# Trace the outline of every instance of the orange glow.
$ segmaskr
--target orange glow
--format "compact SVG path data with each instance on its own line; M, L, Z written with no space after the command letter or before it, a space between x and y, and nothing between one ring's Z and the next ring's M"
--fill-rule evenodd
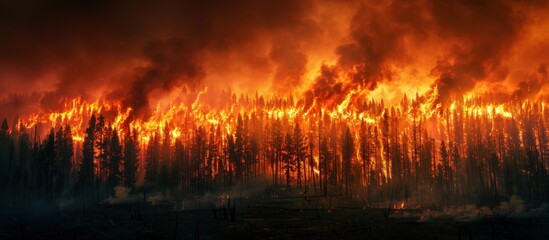
M175 140L176 139L180 137L181 137L181 132L179 128L177 127L176 127L170 131L170 134L171 138Z
M403 200L402 202L393 204L393 209L397 209L400 210L405 209L405 203Z
M128 129L135 129L141 141L147 144L153 134L164 135L164 128L168 130L170 139L174 140L184 136L195 126L222 126L222 135L228 135L233 134L236 127L236 117L240 114L250 115L254 113L267 119L284 119L290 123L305 121L311 118L317 118L316 110L311 112L313 108L319 108L321 113L330 117L334 120L346 122L355 132L362 121L368 124L378 125L382 119L383 112L372 112L356 106L364 100L361 96L364 90L356 89L351 91L343 98L342 102L332 107L318 105L305 109L300 101L288 102L284 105L271 104L263 106L255 106L238 101L227 100L231 108L222 108L214 106L206 107L200 97L208 93L208 89L204 88L190 105L174 102L163 105L157 104L148 118L135 117L130 119L133 109L129 107L124 108L120 102L101 100L90 102L78 98L61 101L64 110L34 113L21 120L22 126L30 130L39 123L54 127L66 124L71 125L73 140L78 142L82 141L89 117L93 114L97 115L101 114L105 116L107 124L118 131L122 137ZM492 119L499 117L507 119L511 119L530 106L526 101L517 108L513 103L501 103L495 104L484 101L476 101L472 98L453 101L445 107L437 102L438 94L436 86L432 91L411 100L414 104L408 106L396 105L397 109L408 108L405 116L408 122L418 121L422 119L431 119L446 111L453 113L457 111L468 115L485 117ZM384 173L389 176L388 167L382 157ZM541 101L541 111L546 111L546 103Z
M22 1L9 1L0 19L0 119L0 160L5 159L6 196L53 200L54 195L65 198L66 192L87 193L85 184L92 184L95 203L120 184L132 192L161 193L166 201L180 201L182 197L230 191L272 183L273 196L278 190L329 197L338 196L334 205L360 203L366 206L410 210L421 204L465 204L476 199L486 203L496 203L513 195L527 196L531 200L546 199L549 191L545 182L549 166L549 1L371 1L280 0L276 1L130 1L105 4L101 1L87 1L86 5L59 0L54 7ZM37 192L30 195L16 189L23 186ZM320 199L324 209L327 199Z

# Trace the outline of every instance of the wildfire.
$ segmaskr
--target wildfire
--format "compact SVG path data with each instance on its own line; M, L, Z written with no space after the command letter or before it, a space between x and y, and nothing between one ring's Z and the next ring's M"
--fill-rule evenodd
M206 108L200 104L200 97L209 90L203 89L190 105L179 103L172 103L167 107L156 106L148 119L139 118L129 119L133 110L130 106L125 108L118 102L111 102L104 100L88 102L78 98L62 101L62 110L34 113L21 120L22 126L30 130L39 124L54 127L68 124L72 126L73 141L82 142L88 118L92 115L105 115L110 126L121 134L125 134L125 129L132 129L136 131L142 142L147 143L152 135L164 135L163 129L167 129L170 139L177 139L186 134L188 128L192 126L221 126L225 135L233 134L236 126L236 119L239 114L253 114L270 119L285 119L290 122L302 121L312 117L317 118L316 114L310 114L310 109L306 109L297 103L290 102L284 105L278 105L272 104L259 107L237 102L232 103L230 109ZM435 89L431 92L414 100L418 103L418 111L414 113L414 107L398 105L397 109L408 109L408 118L410 122L414 119L429 119L437 115L442 110L452 113L459 112L472 116L484 116L490 119L500 117L508 119L512 119L516 113L520 113L530 105L524 104L519 106L503 103L498 104L482 103L470 99L452 101L446 109L436 102L439 92ZM353 126L357 126L362 122L369 124L380 124L382 114L363 110L355 105L361 89L357 89L347 94L343 101L333 108L320 107L320 115L329 116L335 120L347 122ZM545 109L545 102L541 102L541 110Z
M493 117L500 116L506 118L512 118L513 114L508 110L507 111L505 104L501 104L497 105L489 104L485 106L474 106L468 107L468 108L464 110L469 114L477 116L482 116L484 115L490 118L495 118Z
M54 195L80 191L82 186L92 185L96 198L102 196L101 190L119 185L152 193L160 188L167 197L199 193L264 182L326 195L358 196L392 209L412 209L416 200L448 203L455 198L499 201L510 195L523 195L539 200L549 196L547 185L549 133L549 67L546 54L549 38L548 4L543 1L487 1L479 5L476 1L291 1L164 1L153 4L132 1L132 5L94 3L83 5L63 1L54 7L23 3L3 4L6 9L0 27L4 33L0 39L0 114L5 119L0 130L0 165L8 196L14 192L23 194L13 199L37 198L53 200ZM17 190L22 186L41 193L36 195Z
M320 174L320 172L317 168L313 168L314 173L318 175Z
M180 138L182 134L180 129L177 127L176 127L170 131L170 135L173 140L174 138L174 140L179 138L179 136Z

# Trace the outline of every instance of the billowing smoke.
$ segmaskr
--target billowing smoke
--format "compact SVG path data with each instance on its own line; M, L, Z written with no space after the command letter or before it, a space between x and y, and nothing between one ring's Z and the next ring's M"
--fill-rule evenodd
M357 1L344 2L275 0L238 1L169 1L165 2L135 1L59 1L3 1L0 5L0 95L6 96L10 93L53 92L49 98L39 98L56 103L60 97L114 98L133 108L137 114L148 114L151 92L168 92L174 89L194 90L198 87L211 86L253 93L257 90L269 93L283 94L304 92L308 103L316 101L332 104L340 102L349 92L360 90L362 97L386 84L409 86L420 85L438 89L441 100L467 93L483 84L495 89L506 89L508 94L519 98L535 96L546 86L546 55L538 53L547 48L547 4L543 1L518 2L505 0L487 1ZM46 107L52 103L42 102Z
M0 94L5 96L12 92L23 93L52 91L56 97L115 98L134 108L138 114L146 114L149 104L149 94L154 91L169 91L175 88L183 88L191 90L204 85L212 85L222 88L249 86L253 88L299 84L307 62L304 46L315 39L319 39L317 22L313 18L315 9L309 1L213 1L170 1L166 2L132 1L58 1L43 3L39 1L5 2L0 3L0 28L3 33L0 42ZM283 92L289 89L279 88Z
M148 94L155 89L161 89L168 91L178 86L194 88L203 80L205 73L201 61L198 46L193 46L193 43L182 39L172 39L165 41L158 41L149 43L145 48L144 55L147 61L147 66L136 68L136 75L126 96L125 104L133 108L135 113L141 115L149 110Z
M134 195L130 195L131 191L131 189L123 186L117 186L113 188L114 194L114 196L111 196L106 199L103 200L102 203L115 204L125 203L134 202L140 199L139 198L139 197Z
M281 39L279 42L275 42L269 56L276 66L276 72L274 76L274 83L272 87L278 92L285 92L292 91L292 88L301 84L301 79L306 69L307 59L306 55L295 40Z
M540 64L536 73L531 74L525 79L519 82L517 89L513 93L513 97L518 99L522 99L534 96L536 94L541 91L544 86L549 82L548 75L547 64L545 63Z
M343 83L339 79L339 74L337 68L333 66L322 65L319 76L315 80L310 90L305 93L306 103L307 108L312 105L314 101L320 101L324 105L332 105L341 101L344 97L343 93L348 91L347 89L343 89Z
M335 49L338 59L336 65L328 67L323 66L311 89L305 94L307 98L315 98L320 101L337 102L341 99L340 94L347 95L351 90L371 91L376 89L381 83L407 80L400 78L402 72L409 71L413 73L426 72L415 76L427 78L423 84L430 84L431 89L437 88L440 102L462 95L475 89L479 83L487 83L493 86L502 85L508 78L509 72L517 71L513 65L525 59L512 59L514 52L520 51L527 35L528 19L535 18L531 16L532 8L538 7L547 8L541 3L518 4L508 1L427 1L406 2L396 1L386 3L378 2L362 4L351 20L349 30L350 42L341 45ZM535 96L543 88L543 58L539 69L536 73L530 75L529 79L511 79L510 82L520 82L514 96L523 97ZM339 72L340 76L334 79L334 72Z
M434 84L439 88L439 94L444 97L452 94L460 95L474 88L477 81L501 81L505 79L508 69L506 62L509 52L517 38L524 23L507 2L499 1L433 1L429 8L438 35L445 34L445 38L451 42L449 51L445 53L433 69L433 73L437 78Z

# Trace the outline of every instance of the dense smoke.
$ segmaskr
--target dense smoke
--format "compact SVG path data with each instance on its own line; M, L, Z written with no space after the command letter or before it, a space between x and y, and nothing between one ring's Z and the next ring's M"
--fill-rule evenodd
M126 105L133 107L136 113L141 114L149 109L148 94L153 90L159 88L169 91L177 86L187 86L193 88L200 84L205 75L197 49L198 47L187 41L180 39L169 39L171 40L150 43L146 48L144 52L148 65L144 67L136 69L136 75L127 94Z
M531 7L547 7L542 4L534 3L530 6L526 4L520 6L507 1L417 1L413 3L395 1L387 3L362 4L353 17L349 27L350 42L337 47L335 51L338 57L337 63L328 72L324 66L311 89L306 95L322 101L339 102L343 96L355 89L374 91L381 83L396 81L407 82L401 76L401 72L410 71L418 78L427 78L423 84L430 84L431 89L438 88L439 100L443 101L453 97L457 97L475 89L479 83L487 83L493 86L503 85L510 72L515 72L518 64L510 60L514 51L521 51L522 46L518 42L528 37L526 28L529 23ZM513 96L521 98L536 96L544 86L543 77L544 59L538 59L539 69L529 68L529 72L535 72L526 79L509 79L514 83L519 83ZM335 72L341 72L347 75L334 79Z
M413 94L419 84L429 89L438 88L441 99L462 95L482 86L503 90L517 98L534 97L544 90L546 80L546 56L533 53L547 48L545 33L547 6L543 1L516 2L503 0L493 1L439 1L429 0L409 2L355 1L336 3L325 1L213 1L169 1L160 3L149 1L57 1L45 3L38 1L3 1L0 5L0 29L3 33L0 43L0 93L4 97L10 93L53 92L51 99L64 97L111 98L122 101L140 114L146 114L150 107L150 94L155 91L168 92L177 89L192 91L203 86L213 86L251 93L297 94L304 92L308 102L317 101L338 104L349 92L360 90L362 96L367 96L384 84L400 85L411 89L392 89L396 92Z
M451 94L460 95L474 88L477 81L501 81L505 79L508 69L506 62L509 51L517 39L524 21L513 12L513 8L504 2L492 1L472 1L468 2L456 1L445 2L433 1L429 9L433 20L436 33L440 36L444 34L451 43L451 48L437 63L432 72L437 78L434 84L439 87L439 92L443 97Z
M237 87L241 85L249 85L254 88L270 86L270 80L282 82L271 84L275 86L298 84L308 59L301 48L304 43L312 41L319 29L310 18L314 8L308 1L242 1L172 1L160 3L145 1L140 2L126 1L111 2L105 1L57 1L53 3L29 2L2 2L0 28L4 34L0 41L0 91L4 96L11 92L52 91L59 97L107 97L120 99L138 111L147 109L149 104L148 95L154 90L169 91L175 88L193 89L206 84L224 87ZM234 73L241 74L239 79L223 78L215 76L227 76Z

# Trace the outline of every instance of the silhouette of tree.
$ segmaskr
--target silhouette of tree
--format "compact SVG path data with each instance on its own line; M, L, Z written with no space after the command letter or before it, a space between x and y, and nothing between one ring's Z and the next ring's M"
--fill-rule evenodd
M350 194L349 189L353 179L352 159L354 155L354 141L350 129L346 126L342 136L341 145L341 149L343 166L343 170L345 189L345 194Z
M324 180L323 187L323 192L325 196L328 194L328 167L330 166L332 159L332 154L330 150L328 145L328 141L326 137L322 137L321 140L319 147L319 160L320 170L320 174Z
M294 173L295 169L295 151L294 146L293 139L290 133L286 133L285 138L284 145L284 149L282 153L283 154L284 172L286 180L286 187L291 190L291 176L293 171Z
M110 132L108 127L106 126L104 117L100 114L96 122L94 136L95 134L95 141L94 145L96 149L97 153L97 162L98 166L96 168L95 179L97 189L103 187L104 182L105 184L108 161L108 156L110 136Z
M50 200L54 198L54 179L56 175L58 165L56 159L55 142L55 138L54 129L52 128L47 136L44 140L42 144L42 155L43 159L42 166L42 171L41 175L43 180L45 184L45 191Z
M94 149L95 142L96 116L92 115L88 123L88 127L86 130L84 141L82 147L82 161L78 175L77 189L81 190L93 187L94 181L94 172L95 164L94 166L95 147Z
M55 182L55 191L58 196L65 187L69 185L70 175L70 171L72 166L73 148L73 143L71 130L69 125L66 125L65 128L61 127L58 130L55 135L56 167L56 176L54 176Z
M293 145L292 149L295 160L295 164L297 173L296 177L297 183L297 187L301 189L302 187L302 180L304 171L304 167L308 156L308 150L307 141L303 134L302 135L301 129L298 122L296 121L293 132L293 139L292 141Z
M160 143L157 135L153 135L150 140L148 144L145 162L145 178L148 188L155 188L158 183L158 178L159 168L158 164L160 156Z
M110 143L108 161L108 170L107 185L109 190L113 190L115 186L119 185L122 178L122 173L120 169L122 159L123 159L122 151L122 147L116 129L113 129L111 138Z
M140 150L139 149L137 132L135 130L131 130L127 138L125 138L124 145L123 162L124 160L124 185L129 188L135 188L137 170L138 168L138 159Z
M0 127L0 169L1 173L0 180L0 186L2 189L6 189L8 185L9 180L10 162L10 152L12 141L11 142L9 127L6 119L4 119Z
M272 163L274 170L273 168L274 184L276 185L280 183L278 181L279 177L279 172L282 155L284 140L284 135L282 131L282 127L281 122L279 118L275 118L272 128L272 138L271 136L272 141L273 155Z

